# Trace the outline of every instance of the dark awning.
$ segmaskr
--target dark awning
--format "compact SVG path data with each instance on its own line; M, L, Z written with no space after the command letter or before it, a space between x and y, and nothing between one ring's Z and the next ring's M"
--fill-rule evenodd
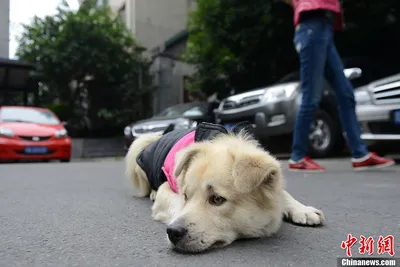
M21 61L8 59L0 58L0 91L19 92L28 92L37 89L36 86L33 86L32 79L32 72L36 70L35 65Z

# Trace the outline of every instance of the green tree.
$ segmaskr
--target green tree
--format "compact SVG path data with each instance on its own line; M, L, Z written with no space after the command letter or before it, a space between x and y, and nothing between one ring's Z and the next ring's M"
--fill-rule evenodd
M68 116L71 121L79 122L86 121L86 127L93 132L104 132L105 127L121 129L124 124L147 115L142 113L151 109L146 105L148 104L151 80L148 70L150 62L142 54L142 49L120 18L114 16L108 6L83 5L76 11L71 10L65 2L58 8L55 16L48 16L42 19L37 17L28 25L24 25L24 30L20 39L17 55L20 59L35 63L38 69L39 78L42 84L41 91L43 99L53 100L51 104L61 102L68 106Z
M336 44L342 56L367 56L376 60L382 60L390 64L394 63L398 65L400 58L400 53L398 53L398 48L400 44L400 1L394 0L377 1L371 0L358 1L344 0L342 2L345 18L345 30L336 34Z
M202 0L197 2L197 8L190 13L188 48L184 59L197 66L197 72L191 79L191 90L201 90L207 94L212 94L217 90L222 98L232 90L239 92L267 85L293 69L297 63L292 41L293 28L291 9L282 2L278 1L245 0Z

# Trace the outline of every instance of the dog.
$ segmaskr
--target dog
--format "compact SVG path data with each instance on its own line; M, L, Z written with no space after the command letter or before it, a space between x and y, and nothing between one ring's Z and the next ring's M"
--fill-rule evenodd
M195 129L185 131L177 130L160 135L150 134L140 137L132 143L125 158L127 176L130 182L134 197L148 197L154 202L151 209L152 218L167 225L166 230L169 244L177 251L197 253L227 246L236 240L241 239L268 237L277 232L285 219L292 223L307 226L319 226L324 224L325 220L323 212L311 206L306 206L298 201L286 191L280 162L262 147L245 125L238 126L229 132L220 124L200 123Z

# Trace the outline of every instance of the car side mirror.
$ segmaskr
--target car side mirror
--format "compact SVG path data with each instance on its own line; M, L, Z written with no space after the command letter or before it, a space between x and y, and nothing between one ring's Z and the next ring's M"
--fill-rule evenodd
M219 110L220 109L216 108L214 109L213 110L214 115L215 114L219 114Z
M358 78L362 76L362 70L359 68L346 68L348 69L344 69L344 73L346 77L350 80Z

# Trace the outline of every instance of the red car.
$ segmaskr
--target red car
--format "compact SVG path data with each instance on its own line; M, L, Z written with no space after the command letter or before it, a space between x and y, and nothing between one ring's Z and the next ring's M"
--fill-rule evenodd
M0 161L38 160L48 161L49 160L59 160L62 162L70 162L71 156L72 142L63 124L53 112L45 108L18 106L2 106L0 109Z

